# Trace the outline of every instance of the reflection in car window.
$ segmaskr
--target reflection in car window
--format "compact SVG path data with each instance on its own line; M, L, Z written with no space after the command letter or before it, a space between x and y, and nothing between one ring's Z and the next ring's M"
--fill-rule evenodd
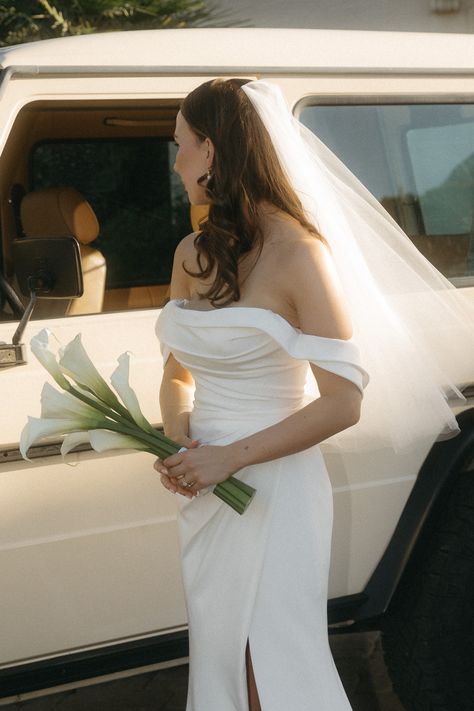
M474 105L443 104L431 105L367 105L305 106L299 119L330 147L362 181L407 233L418 248L442 273L454 280L459 277L474 277Z

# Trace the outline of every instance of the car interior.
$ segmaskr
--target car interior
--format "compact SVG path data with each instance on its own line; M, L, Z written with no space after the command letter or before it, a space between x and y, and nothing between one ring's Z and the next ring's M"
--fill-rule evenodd
M79 241L84 279L84 296L67 302L47 298L37 305L33 319L141 308L158 308L167 300L174 247L184 235L197 228L203 210L197 207L191 211L187 198L173 169L175 147L173 142L174 124L180 102L160 100L151 104L139 101L113 102L34 102L23 108L18 115L0 160L0 210L2 230L2 265L5 279L15 289L15 273L12 248L14 239L73 236ZM1 316L3 321L16 316L4 299Z

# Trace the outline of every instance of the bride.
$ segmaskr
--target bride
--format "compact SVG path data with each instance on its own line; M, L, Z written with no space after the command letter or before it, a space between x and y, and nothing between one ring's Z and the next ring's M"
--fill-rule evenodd
M444 397L445 388L456 389L452 379L424 357L435 336L427 329L420 335L392 299L393 279L386 292L367 266L367 228L375 231L384 245L397 231L361 188L335 158L294 122L276 86L266 83L233 79L208 81L187 96L177 117L175 139L178 146L175 167L193 204L209 204L209 213L197 232L185 237L176 250L171 285L171 298L156 323L165 363L160 398L165 434L187 449L155 464L165 488L180 495L179 525L183 576L190 631L190 674L187 711L348 711L350 707L329 650L326 611L332 523L332 491L318 444L335 435L341 446L366 446L368 432L388 439L395 450L428 429L434 437L455 435L458 428ZM257 488L257 496L241 518L215 497L203 495L233 474ZM409 250L404 264L396 270L403 288L405 262L418 272L426 292L437 272ZM304 391L309 362L319 395L309 403ZM427 417L407 418L406 411L416 401ZM369 380L368 397L361 407L363 391ZM395 397L386 394L399 384ZM363 213L363 238L358 228ZM416 384L408 378L408 366Z

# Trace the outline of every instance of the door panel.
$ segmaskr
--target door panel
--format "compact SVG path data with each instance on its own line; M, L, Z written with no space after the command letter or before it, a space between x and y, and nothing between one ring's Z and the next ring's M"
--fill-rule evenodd
M2 571L0 590L0 636L2 643L0 664L12 664L19 660L69 651L77 647L107 643L113 640L155 633L186 625L186 616L179 567L179 549L176 525L176 499L164 490L153 467L154 456L145 453L121 452L101 454L86 451L69 454L65 463L60 456L38 457L31 462L4 462L0 467L1 502L0 531L0 564ZM41 327L48 326L64 345L81 331L85 346L96 366L106 377L114 370L117 356L126 350L132 350L131 380L146 415L154 423L160 423L158 393L162 366L158 343L154 334L157 310L69 318L30 323L25 336L26 343ZM3 404L0 425L3 449L18 446L19 436L29 414L40 415L40 390L44 382L51 378L30 353L26 365L0 370ZM0 325L3 340L10 340L13 324Z

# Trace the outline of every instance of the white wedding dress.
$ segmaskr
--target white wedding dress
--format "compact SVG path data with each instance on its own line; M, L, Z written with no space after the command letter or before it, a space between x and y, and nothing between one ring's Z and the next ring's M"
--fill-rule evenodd
M248 711L245 648L249 644L262 711L347 711L351 708L335 666L328 643L327 624L327 592L332 526L332 490L319 446L270 462L247 467L235 474L258 490L247 511L241 517L212 493L194 499L180 498L179 526L182 554L182 568L190 631L190 672L187 711ZM357 384L362 389L367 381L354 342L302 334L276 313L259 308L233 306L204 311L188 308L185 300L172 300L163 308L157 323L157 332L165 359L169 352L192 373L196 385L194 408L190 418L191 436L205 444L224 445L276 423L305 405L304 386L310 361Z

